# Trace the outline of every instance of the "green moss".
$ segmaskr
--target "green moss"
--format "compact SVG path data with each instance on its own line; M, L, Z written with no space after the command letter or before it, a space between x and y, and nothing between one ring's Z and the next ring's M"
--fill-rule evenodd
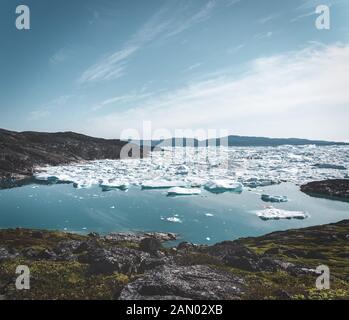
M6 289L6 297L10 299L41 299L39 300L53 299L113 299L117 298L122 288L129 281L128 276L118 273L107 276L100 275L92 276L88 274L88 266L77 262L58 262L40 261L34 262L22 260L14 260L3 263L0 268L0 279L6 279L11 282ZM17 290L15 287L15 273L16 267L20 264L27 265L30 269L31 275L30 290Z

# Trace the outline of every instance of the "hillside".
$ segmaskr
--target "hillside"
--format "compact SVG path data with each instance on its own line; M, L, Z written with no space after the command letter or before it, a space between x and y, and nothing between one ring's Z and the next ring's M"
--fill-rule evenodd
M107 159L119 159L121 148L127 143L119 140L109 140L91 137L71 132L53 133L27 132L17 132L0 129L0 179L21 179L32 176L34 166L45 165L56 165L69 163L84 160Z

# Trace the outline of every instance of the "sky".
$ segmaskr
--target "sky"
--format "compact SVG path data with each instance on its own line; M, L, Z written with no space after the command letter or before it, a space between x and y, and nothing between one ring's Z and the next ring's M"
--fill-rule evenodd
M232 134L253 136L286 137L349 141L349 0L343 0L163 0L76 0L72 1L50 0L0 0L0 128L19 131L73 131L99 137L111 138L128 137L153 138L177 136L182 129L190 136L219 136L223 131ZM16 7L22 3L30 8L30 30L19 30L15 27ZM330 8L330 30L316 29L316 7L321 4Z

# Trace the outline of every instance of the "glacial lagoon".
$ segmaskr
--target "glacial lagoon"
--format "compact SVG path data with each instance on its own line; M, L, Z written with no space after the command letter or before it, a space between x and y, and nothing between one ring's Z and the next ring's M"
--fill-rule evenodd
M220 156L203 150L187 150L185 154L174 155L172 151L167 153L156 152L151 159L111 161L105 160L67 166L40 168L36 175L37 181L47 180L48 185L32 183L18 188L0 190L0 228L39 228L81 233L97 232L102 234L127 231L158 231L179 233L181 241L209 244L241 237L262 235L270 232L335 222L344 219L349 219L349 203L311 197L299 191L299 184L317 179L346 177L348 171L322 164L337 164L347 168L349 159L348 147L284 147L280 148L242 148L238 150L226 149ZM269 208L281 209L281 212L296 212L305 214L303 219L263 219L257 214ZM244 186L241 190L221 190L215 193L205 187L218 179L226 179L218 181L236 181ZM201 192L194 195L168 196L167 182L168 186L198 188ZM288 201L276 202L266 202L261 199L263 194L280 196ZM226 158L230 164L226 167L220 165Z

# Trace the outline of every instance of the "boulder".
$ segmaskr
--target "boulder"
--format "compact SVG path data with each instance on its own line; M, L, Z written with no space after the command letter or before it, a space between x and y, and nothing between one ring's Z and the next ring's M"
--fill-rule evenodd
M133 282L128 284L122 291L120 297L121 300L169 300L182 299L205 300L223 300L227 299L232 300L241 298L243 291L243 280L238 277L226 272L220 271L207 266L184 266L167 265L157 268L147 273L142 277Z

